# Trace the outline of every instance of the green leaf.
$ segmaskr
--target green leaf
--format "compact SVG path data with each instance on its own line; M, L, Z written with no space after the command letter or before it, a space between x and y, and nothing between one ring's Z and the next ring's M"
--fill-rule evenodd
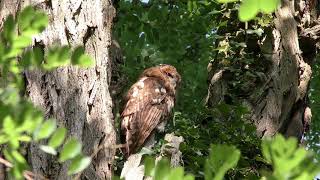
M73 65L78 65L82 67L89 67L93 65L94 64L92 59L87 55L86 55L83 47L81 46L80 46L76 48L73 53L71 57L71 61Z
M55 149L50 146L40 145L40 149L45 152L49 154L56 155L57 155L57 153Z
M42 139L47 138L55 131L56 127L56 121L52 119L48 119L50 120L45 121L37 131L35 131L34 136L34 137L36 141Z
M14 36L15 30L15 24L14 20L13 15L9 15L6 19L6 20L3 25L3 36L7 41L11 42Z
M8 135L9 134L13 131L15 130L16 126L11 116L6 116L4 119L3 123L3 127L4 133L5 131Z
M35 29L39 32L42 32L46 27L48 24L48 17L44 12L38 11L33 15L35 15L34 20L32 23L31 27Z
M31 137L26 135L23 135L19 137L18 140L21 141L26 142L30 142L32 138Z
M169 180L182 180L184 177L184 169L181 167L176 168L172 169L170 173L167 178Z
M27 29L30 25L32 20L33 20L33 15L35 11L32 6L28 6L26 7L19 13L18 18L18 23L19 29L23 31L23 30Z
M248 21L252 19L256 16L259 11L259 0L243 0L241 4L239 9L239 13L238 15L240 20L243 21Z
M13 158L20 163L25 164L26 162L26 161L22 155L16 150L15 150L11 152Z
M209 157L207 160L205 167L205 179L207 179L222 180L226 172L230 169L236 166L238 161L240 157L240 152L237 148L233 146L223 145L212 145ZM214 174L211 173L213 172Z
M217 2L222 3L227 3L239 1L240 0L217 0Z
M9 140L8 136L6 135L0 135L0 144L4 144L8 142Z
M155 172L154 176L155 180L161 180L165 179L167 175L170 170L170 165L169 161L165 158L161 159L158 163L157 161L157 164L155 168Z
M184 180L194 180L196 178L192 175L186 175L184 178Z
M32 59L32 65L40 66L43 61L44 57L43 50L42 51L39 47L35 47L33 48Z
M17 49L18 52L19 48L22 52L22 49L27 47L31 45L32 41L31 37L25 36L20 35L22 36L17 36L15 40L14 38L13 44L13 48Z
M22 132L25 131L29 133L33 133L36 128L40 126L44 119L43 118L41 111L40 111L34 107L33 106L32 104L27 102L23 104L24 108L22 112L19 117L19 118L23 120L23 122L17 129L18 132Z
M61 150L59 161L62 162L75 157L79 154L80 154L81 150L81 144L74 138L70 139L64 146L62 152Z
M40 32L44 30L44 29L48 24L48 18L46 14L38 10L34 10L34 8L30 6L26 6L21 12L18 17L18 24L19 28L22 32L22 34L29 36L31 36Z
M76 174L76 173L80 172L90 165L91 161L91 158L89 157L82 157L81 155L79 156L78 156L72 160L70 166L68 170L68 175Z
M46 58L46 62L47 63L43 64L43 68L47 70L51 70L58 67L63 66L70 64L69 62L70 58L70 49L68 46L64 46L62 47L56 47L49 49L49 50L48 54Z
M149 176L153 176L154 175L155 159L149 156L144 160L145 170L145 175Z
M41 49L37 47L32 48L34 49L25 52L22 56L20 64L24 67L28 67L33 65L34 66L40 66L42 62L44 57L43 58L43 53Z
M63 142L65 138L67 130L65 129L67 128L58 128L57 130L52 136L49 141L48 145L52 147L53 148L55 148L61 145Z
M9 162L13 162L14 161L14 157L13 157L11 152L8 151L8 149L4 149L3 153L7 161L8 159Z
M259 0L260 2L259 1L260 5L260 10L265 13L270 13L274 12L277 8L279 4L280 1L278 0Z
M298 147L298 141L294 138L285 139L282 135L277 135L272 139L264 139L262 143L262 152L264 156L270 163L273 167L273 173L268 176L269 179L298 179L306 177L313 177L320 171L320 166L313 162L309 158L313 156L304 149ZM303 171L305 174L301 177ZM311 179L307 178L305 179Z

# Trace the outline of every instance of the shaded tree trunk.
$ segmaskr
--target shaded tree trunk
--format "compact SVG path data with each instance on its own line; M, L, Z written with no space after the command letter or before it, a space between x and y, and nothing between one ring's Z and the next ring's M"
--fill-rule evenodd
M68 135L76 137L83 145L83 150L85 154L90 156L96 151L99 146L104 146L93 159L92 163L82 174L82 179L110 179L112 172L112 164L115 151L114 147L116 140L112 110L112 101L109 91L111 61L110 57L109 48L111 44L111 27L115 12L111 1L94 0L90 1L82 0L73 0L59 1L55 0L39 1L3 0L1 3L1 14L0 18L3 19L9 14L16 14L24 7L31 4L47 13L49 17L49 25L44 32L34 39L34 46L40 46L46 54L48 47L55 45L68 45L75 47L80 45L84 46L87 53L95 59L95 66L87 69L83 69L76 67L63 67L51 72L45 72L37 70L26 72L26 93L30 98L32 102L42 109L45 113L46 118L56 118L60 126L65 126L68 130ZM36 144L31 144L28 151L28 160L33 172L41 174L50 179L68 179L67 174L67 163L61 164L57 162L57 157L52 156L42 152Z
M264 65L264 71L259 76L261 82L247 80L248 85L244 96L240 97L235 93L231 96L237 96L242 103L247 106L250 111L250 118L257 128L257 134L262 137L267 136L272 136L278 132L282 133L287 136L293 136L301 139L310 122L311 116L311 112L308 103L307 93L312 73L311 64L315 57L317 49L318 36L307 31L314 27L318 26L316 20L319 16L314 11L315 5L310 3L310 1L291 1L283 0L281 6L275 13L274 28L266 28L264 38L252 40L247 40L247 44L249 51L263 55L262 59L256 59L256 61L262 61L260 67L248 67L251 68L260 68ZM210 73L210 85L208 90L207 103L210 107L218 103L226 100L226 96L233 93L228 90L228 82L234 78L234 74L226 69L221 69L217 64L213 64Z

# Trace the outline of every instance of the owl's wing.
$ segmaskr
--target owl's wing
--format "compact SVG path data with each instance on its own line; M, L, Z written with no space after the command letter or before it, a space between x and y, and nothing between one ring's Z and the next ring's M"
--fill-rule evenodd
M134 153L145 141L160 122L166 117L167 117L169 112L172 108L174 104L174 99L168 95L163 85L155 78L150 77L146 77L141 79L136 83L132 86L128 93L127 102L123 111L121 115L122 117L122 121L121 125L122 129L126 134L127 150L127 154Z

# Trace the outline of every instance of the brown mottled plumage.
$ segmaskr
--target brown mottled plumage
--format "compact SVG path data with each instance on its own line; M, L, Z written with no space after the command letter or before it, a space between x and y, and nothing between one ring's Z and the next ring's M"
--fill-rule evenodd
M130 88L125 99L126 103L123 111L121 115L122 119L121 126L122 133L126 138L126 154L127 156L138 151L156 127L161 123L166 121L174 105L177 85L180 83L181 78L175 67L168 65L161 65L149 68L144 71L137 82Z

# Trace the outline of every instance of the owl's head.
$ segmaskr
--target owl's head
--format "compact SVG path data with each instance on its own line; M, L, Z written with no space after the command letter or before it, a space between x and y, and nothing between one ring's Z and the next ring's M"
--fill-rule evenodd
M160 64L159 66L160 70L163 74L164 75L167 77L170 82L172 86L176 88L180 83L181 81L181 77L179 73L177 71L175 67L170 65L164 64Z
M175 90L180 83L181 81L181 77L174 66L166 64L160 64L160 65L146 69L143 73L142 76L155 77L159 78L166 82L170 84L170 88L171 87Z

